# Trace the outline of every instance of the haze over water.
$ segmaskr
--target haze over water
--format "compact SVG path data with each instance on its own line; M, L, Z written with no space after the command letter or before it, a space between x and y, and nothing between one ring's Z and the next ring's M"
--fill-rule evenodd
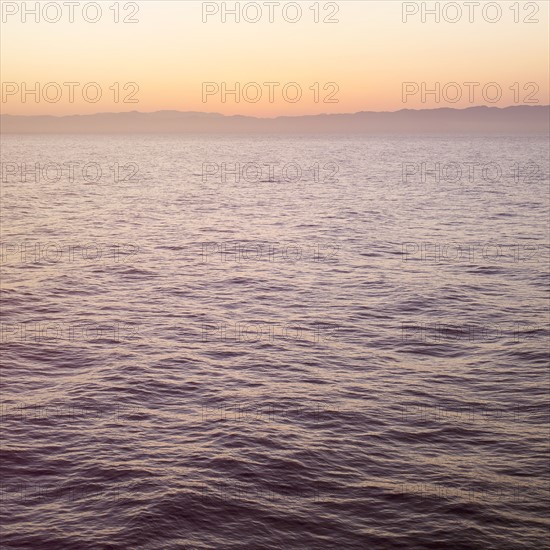
M2 160L17 166L3 175L2 294L2 441L2 546L6 548L77 549L227 549L544 548L548 546L548 243L548 143L546 137L398 137L42 136L2 136ZM34 164L56 163L35 177ZM26 162L27 182L15 170ZM79 163L71 174L63 163ZM97 162L83 176L82 165Z

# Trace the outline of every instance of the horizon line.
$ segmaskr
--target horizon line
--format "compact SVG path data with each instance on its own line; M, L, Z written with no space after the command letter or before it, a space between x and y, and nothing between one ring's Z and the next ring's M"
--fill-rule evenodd
M137 114L149 115L163 113L193 114L200 115L215 115L220 117L231 118L237 117L244 118L251 118L261 120L276 120L282 118L308 118L322 116L330 117L339 116L349 116L363 114L367 113L372 114L394 114L406 112L453 111L465 111L475 109L492 109L501 110L523 108L550 107L550 104L544 105L512 105L504 107L481 105L476 105L462 108L448 107L437 107L421 109L407 108L400 109L393 111L373 111L365 110L353 112L331 113L323 113L300 115L279 115L271 117L238 114L228 115L218 112L196 111L182 111L175 109L163 109L155 111L106 111L93 113L79 114L80 113L63 115L41 114L28 115L4 113L0 113L0 118L5 116L25 118L38 117L47 117L59 119L71 117L89 117L101 115L114 115Z

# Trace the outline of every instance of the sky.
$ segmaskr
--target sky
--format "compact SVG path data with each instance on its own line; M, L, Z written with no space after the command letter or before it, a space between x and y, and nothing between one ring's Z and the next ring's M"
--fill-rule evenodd
M34 115L65 115L103 112L177 110L273 117L277 116L448 107L462 108L477 105L549 104L549 2L494 2L478 1L469 8L462 2L440 2L439 23L428 13L422 22L422 8L433 9L437 2L415 2L358 0L333 2L300 1L301 17L291 2L282 1L272 6L273 22L266 2L205 2L189 0L118 2L118 24L113 1L100 1L101 15L92 6L83 14L84 1L75 5L72 23L68 7L61 2L39 3L39 21L30 13L23 22L23 9L32 10L36 2L2 2L0 68L2 85L1 112L5 114ZM229 13L222 21L222 3L229 10L240 3L241 22ZM38 82L40 95L22 94L35 88ZM240 89L238 94L221 94L224 84L228 91ZM457 3L463 12L456 23L450 22L458 17ZM439 85L439 96L421 91L436 90ZM136 23L123 23L123 18L133 19Z

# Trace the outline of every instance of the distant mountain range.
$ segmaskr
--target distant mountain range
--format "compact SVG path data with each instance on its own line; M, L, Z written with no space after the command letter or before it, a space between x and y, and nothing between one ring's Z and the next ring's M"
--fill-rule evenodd
M22 133L69 134L97 133L114 134L154 133L209 134L386 134L550 134L550 106L529 106L523 105L503 108L481 106L462 109L443 108L419 110L404 109L396 112L360 112L353 114L324 114L308 116L285 116L274 118L259 118L247 116L227 116L215 113L185 112L176 111L104 113L90 115L52 116L18 116L5 114L0 116L0 132L4 134Z

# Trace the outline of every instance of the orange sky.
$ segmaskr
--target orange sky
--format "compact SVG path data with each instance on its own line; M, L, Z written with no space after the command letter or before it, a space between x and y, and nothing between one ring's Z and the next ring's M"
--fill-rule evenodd
M463 13L458 23L447 22L457 13L442 0L439 24L430 15L422 22L421 3L432 9L436 3L360 0L318 3L320 18L338 19L337 23L315 23L314 1L301 0L302 15L295 24L284 20L282 9L286 0L273 7L273 22L269 22L269 7L261 0L243 16L262 16L257 23L221 19L221 3L206 3L213 14L203 23L203 2L184 0L119 3L119 18L134 18L136 23L114 23L113 1L99 2L102 12L97 23L85 22L81 5L75 7L72 24L66 6L58 13L54 5L36 22L32 13L22 22L23 2L3 2L1 45L2 114L74 114L171 109L268 116L442 107L465 107L473 105L493 105L501 107L538 100L540 104L549 104L549 2L522 2L518 13L512 9L514 2L491 2L501 6L501 19L493 24L485 19L497 17L496 7L483 13L483 0L473 13L474 22L469 22L468 8L461 2ZM224 99L219 92L203 97L204 82L210 82L209 91L221 90L223 81L229 90L241 86L240 102L230 93ZM421 95L422 83L430 90L440 85L439 103L434 94ZM37 102L33 93L22 97L23 89L32 90L38 81L41 91ZM297 18L295 8L285 6L287 18ZM403 82L409 82L407 101L403 102ZM298 88L292 82L299 84L302 97L293 103ZM85 16L93 20L97 13L91 8ZM74 98L70 98L68 82L73 82ZM89 102L83 99L83 88L89 82L86 91ZM403 23L403 8L411 13ZM101 90L101 100L94 102L97 90ZM538 19L539 23L526 23L523 19ZM36 2L25 2L30 10ZM228 9L237 2L226 2ZM124 102L124 97L138 102ZM463 98L454 102L457 93Z

